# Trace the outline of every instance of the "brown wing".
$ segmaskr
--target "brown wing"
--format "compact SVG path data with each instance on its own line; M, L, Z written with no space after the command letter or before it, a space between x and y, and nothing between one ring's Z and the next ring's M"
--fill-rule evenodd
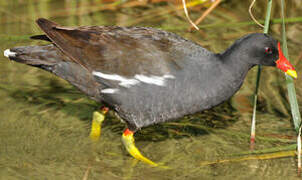
M91 71L98 71L111 74L117 74L128 77L132 77L136 74L155 75L160 76L181 68L181 65L173 59L182 59L178 56L185 56L182 52L175 49L178 43L187 42L187 41L174 34L150 28L143 28L135 27L129 28L96 26L72 28L62 27L59 26L55 23L45 19L38 19L37 22L41 29L46 33L47 37L69 57L75 62L83 66Z
M45 35L33 35L35 36L31 36L30 39L38 40L42 40L51 42L51 40Z

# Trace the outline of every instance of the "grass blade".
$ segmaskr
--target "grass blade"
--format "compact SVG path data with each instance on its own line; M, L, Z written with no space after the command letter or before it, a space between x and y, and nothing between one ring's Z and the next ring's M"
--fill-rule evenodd
M301 117L298 105L295 88L293 78L287 75L286 76L286 82L288 91L289 99L291 110L294 126L296 131L297 131L298 133L301 122ZM288 60L288 51L287 44L285 27L284 14L284 0L281 0L281 5L282 13L281 11L282 19L282 39L283 41L282 46L282 50L284 54L284 55Z
M259 85L261 74L261 69L262 69L261 65L258 65L258 69L256 82L256 86L254 94L254 100L253 113L251 129L250 145L250 149L253 150L254 148L255 142L255 138L256 120L256 114L257 104L257 100ZM272 6L272 0L268 0L267 10L266 15L264 27L264 33L268 33L270 21L271 10Z
M293 78L287 75L286 76L286 81L288 92L289 99L291 110L293 121L294 126L297 133L298 133L297 137L297 141L298 161L298 165L297 163L298 169L298 176L300 176L301 170L301 117L298 105L295 88L293 80ZM281 0L281 4L282 32L282 41L283 39L282 50L283 52L285 57L288 59L288 52L287 43L285 25L284 16L284 0Z

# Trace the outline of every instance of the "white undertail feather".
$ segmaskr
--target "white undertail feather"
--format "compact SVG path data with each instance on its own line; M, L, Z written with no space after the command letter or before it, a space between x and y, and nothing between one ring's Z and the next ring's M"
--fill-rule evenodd
M11 49L6 49L4 52L4 56L9 58L10 57L15 57L16 56L16 52L13 52L9 50Z

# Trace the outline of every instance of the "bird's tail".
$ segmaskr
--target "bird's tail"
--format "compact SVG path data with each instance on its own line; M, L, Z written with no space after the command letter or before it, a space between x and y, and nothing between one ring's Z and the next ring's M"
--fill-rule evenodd
M21 63L41 68L50 71L52 66L62 61L64 61L63 57L61 54L54 45L50 44L52 45L38 46L23 46L11 48L4 51L4 56L9 58L11 60Z

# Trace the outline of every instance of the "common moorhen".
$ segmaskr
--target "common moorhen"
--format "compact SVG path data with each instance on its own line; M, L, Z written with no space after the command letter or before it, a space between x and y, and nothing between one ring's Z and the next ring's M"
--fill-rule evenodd
M115 111L117 115L127 123L127 127L122 136L122 140L128 152L134 157L155 166L158 165L143 156L135 146L133 135L139 129L154 124L169 121L213 107L227 100L240 88L249 69L256 65L275 66L296 79L297 75L293 67L283 55L278 42L269 35L258 33L249 34L239 39L223 53L217 54L211 52L197 44L172 33L147 27L87 26L73 28L69 27L63 27L46 19L40 18L36 22L46 34L31 37L35 39L51 41L50 45L17 47L5 50L4 55L14 61L41 68L54 74L68 81L93 99L104 104ZM103 108L101 112L94 113L94 119L92 125L91 137L98 138L100 134L100 124L109 108Z

